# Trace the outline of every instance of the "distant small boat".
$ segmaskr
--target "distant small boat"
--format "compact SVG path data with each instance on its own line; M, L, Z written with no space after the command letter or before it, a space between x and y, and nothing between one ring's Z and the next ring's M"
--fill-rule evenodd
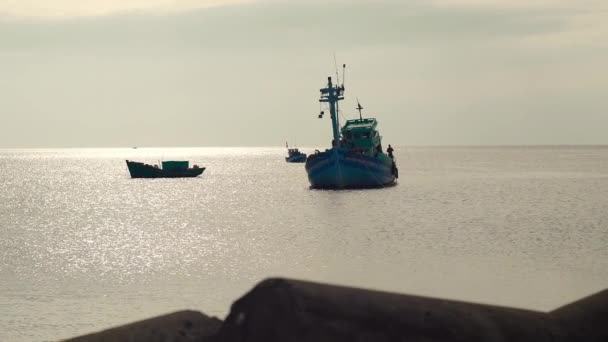
M188 161L165 161L161 163L161 168L157 165L151 165L143 163L126 160L129 172L132 178L173 178L196 177L202 174L206 168L195 165L190 169Z
M293 163L303 163L306 161L307 155L304 153L300 152L298 148L289 148L287 143L286 142L286 146L288 150L288 155L289 156L285 157L286 162Z

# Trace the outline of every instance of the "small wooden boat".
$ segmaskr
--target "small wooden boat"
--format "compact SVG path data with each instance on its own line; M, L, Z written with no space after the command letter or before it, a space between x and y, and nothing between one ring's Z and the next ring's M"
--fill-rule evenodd
M299 151L299 149L295 148L288 148L287 146L288 150L288 155L289 156L285 157L286 162L293 163L304 163L306 160L307 156L306 154Z
M165 161L161 163L161 168L157 165L151 165L143 163L126 160L129 172L132 178L173 178L196 177L202 174L206 168L195 165L190 169L188 161Z

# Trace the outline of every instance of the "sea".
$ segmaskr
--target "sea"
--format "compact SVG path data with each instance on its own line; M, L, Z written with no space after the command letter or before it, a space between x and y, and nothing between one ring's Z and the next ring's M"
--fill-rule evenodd
M399 146L395 150L400 177L396 186L381 189L331 191L310 189L303 164L286 164L284 148L157 148L0 150L0 341L54 341L184 309L194 309L223 319L233 302L266 277L285 277L404 293L548 311L608 287L608 146L415 147ZM207 168L202 177L186 179L130 179L125 159L154 164L164 160L188 160ZM307 153L315 148L300 148Z

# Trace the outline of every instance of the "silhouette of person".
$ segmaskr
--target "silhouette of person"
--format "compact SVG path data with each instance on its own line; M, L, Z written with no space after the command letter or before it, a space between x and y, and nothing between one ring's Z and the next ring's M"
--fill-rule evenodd
M386 150L388 154L388 156L392 159L394 158L393 153L394 150L390 144L389 143L387 150Z

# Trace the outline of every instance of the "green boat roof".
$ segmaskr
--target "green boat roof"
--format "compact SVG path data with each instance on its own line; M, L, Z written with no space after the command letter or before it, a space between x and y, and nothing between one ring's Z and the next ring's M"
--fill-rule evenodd
M162 168L165 170L169 170L178 168L185 169L189 168L189 161L163 161L162 164Z
M349 132L355 133L360 132L368 132L375 129L377 125L377 122L375 118L364 118L366 119L361 119L347 120L345 124L342 128L342 133Z

